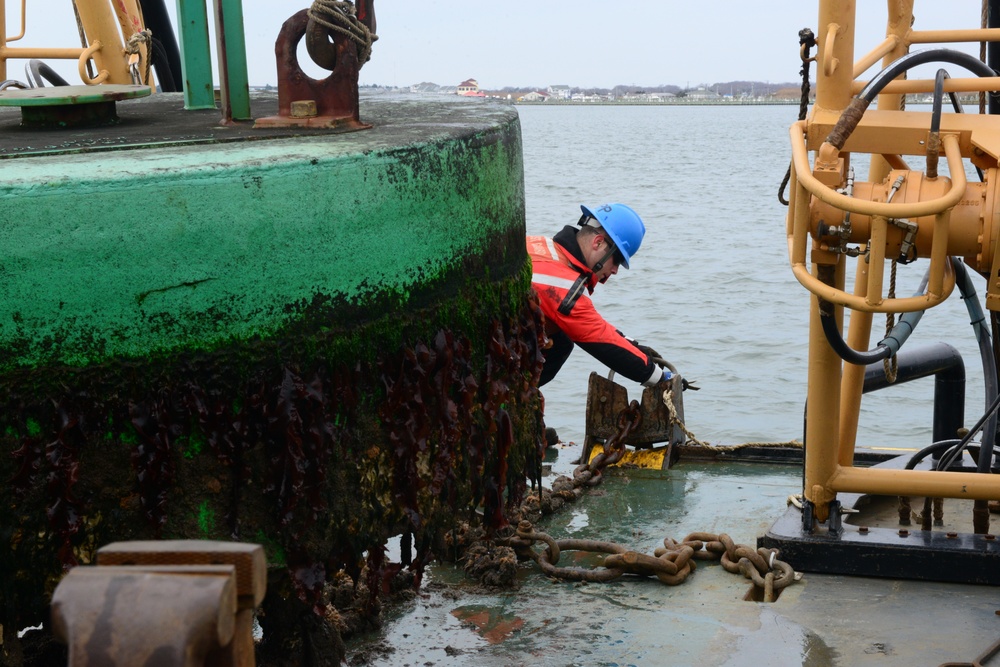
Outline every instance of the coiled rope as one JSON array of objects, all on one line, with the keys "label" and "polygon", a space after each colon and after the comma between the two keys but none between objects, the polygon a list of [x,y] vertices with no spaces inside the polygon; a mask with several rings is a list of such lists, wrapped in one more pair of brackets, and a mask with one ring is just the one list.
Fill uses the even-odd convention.
[{"label": "coiled rope", "polygon": [[351,2],[338,0],[315,0],[308,11],[308,15],[310,19],[332,31],[342,34],[356,43],[358,50],[358,56],[359,68],[370,60],[373,44],[378,38],[370,29],[357,18],[355,5]]}]

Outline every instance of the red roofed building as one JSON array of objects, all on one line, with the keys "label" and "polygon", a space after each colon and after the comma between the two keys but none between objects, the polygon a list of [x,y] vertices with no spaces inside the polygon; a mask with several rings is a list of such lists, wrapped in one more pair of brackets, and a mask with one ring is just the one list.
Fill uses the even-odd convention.
[{"label": "red roofed building", "polygon": [[469,79],[462,82],[457,88],[457,95],[467,95],[479,93],[479,89],[478,82],[474,79]]}]

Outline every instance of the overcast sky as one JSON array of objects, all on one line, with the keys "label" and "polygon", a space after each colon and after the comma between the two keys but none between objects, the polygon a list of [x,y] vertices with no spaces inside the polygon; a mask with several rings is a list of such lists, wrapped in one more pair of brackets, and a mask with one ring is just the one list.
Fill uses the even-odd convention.
[{"label": "overcast sky", "polygon": [[[798,31],[805,26],[816,30],[818,4],[805,0],[654,0],[623,2],[588,0],[535,0],[527,2],[489,2],[485,0],[375,0],[378,37],[371,61],[361,69],[361,83],[402,86],[427,81],[451,86],[474,77],[485,90],[510,86],[543,88],[551,84],[609,88],[618,84],[694,86],[735,80],[790,82],[799,80]],[[312,3],[308,0],[243,0],[250,80],[253,86],[276,82],[273,45],[284,19]],[[70,0],[28,0],[27,36],[10,46],[79,46]],[[916,28],[933,29],[979,26],[980,0],[917,0]],[[884,36],[886,0],[857,0],[858,7],[870,12],[871,17],[859,18],[857,53],[862,56]],[[7,0],[7,35],[15,35],[20,29],[20,1]],[[77,81],[76,66],[64,62],[51,64]],[[12,62],[7,76],[23,80],[23,63]],[[310,64],[303,69],[319,79],[324,72]],[[176,0],[166,0],[173,16]]]}]

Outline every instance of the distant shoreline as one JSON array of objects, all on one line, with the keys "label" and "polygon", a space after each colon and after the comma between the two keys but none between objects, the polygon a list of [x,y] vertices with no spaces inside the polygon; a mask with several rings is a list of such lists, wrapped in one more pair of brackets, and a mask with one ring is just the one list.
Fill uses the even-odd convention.
[{"label": "distant shoreline", "polygon": [[513,104],[519,106],[605,106],[613,105],[618,106],[750,106],[773,105],[800,105],[799,100],[782,100],[778,99],[756,100],[697,100],[675,99],[647,100],[612,100],[592,101],[550,100],[543,101],[525,101],[509,100]]}]

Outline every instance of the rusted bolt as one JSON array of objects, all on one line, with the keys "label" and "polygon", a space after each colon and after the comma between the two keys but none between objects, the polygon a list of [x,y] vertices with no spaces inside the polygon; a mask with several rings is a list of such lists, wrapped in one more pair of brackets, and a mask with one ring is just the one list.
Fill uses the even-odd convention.
[{"label": "rusted bolt", "polygon": [[294,118],[307,118],[316,117],[318,114],[317,105],[315,100],[301,100],[297,101],[293,101],[290,106],[290,116]]},{"label": "rusted bolt", "polygon": [[858,528],[858,532],[862,534],[866,534],[869,532],[869,528],[866,526],[861,526]]},{"label": "rusted bolt", "polygon": [[957,538],[957,532],[948,532],[945,537],[952,539]]},{"label": "rusted bolt", "polygon": [[996,536],[992,534],[985,534],[984,539],[988,541],[992,541],[996,539]]},{"label": "rusted bolt", "polygon": [[898,533],[900,537],[908,537],[909,533],[910,532],[906,529],[900,529]]}]

